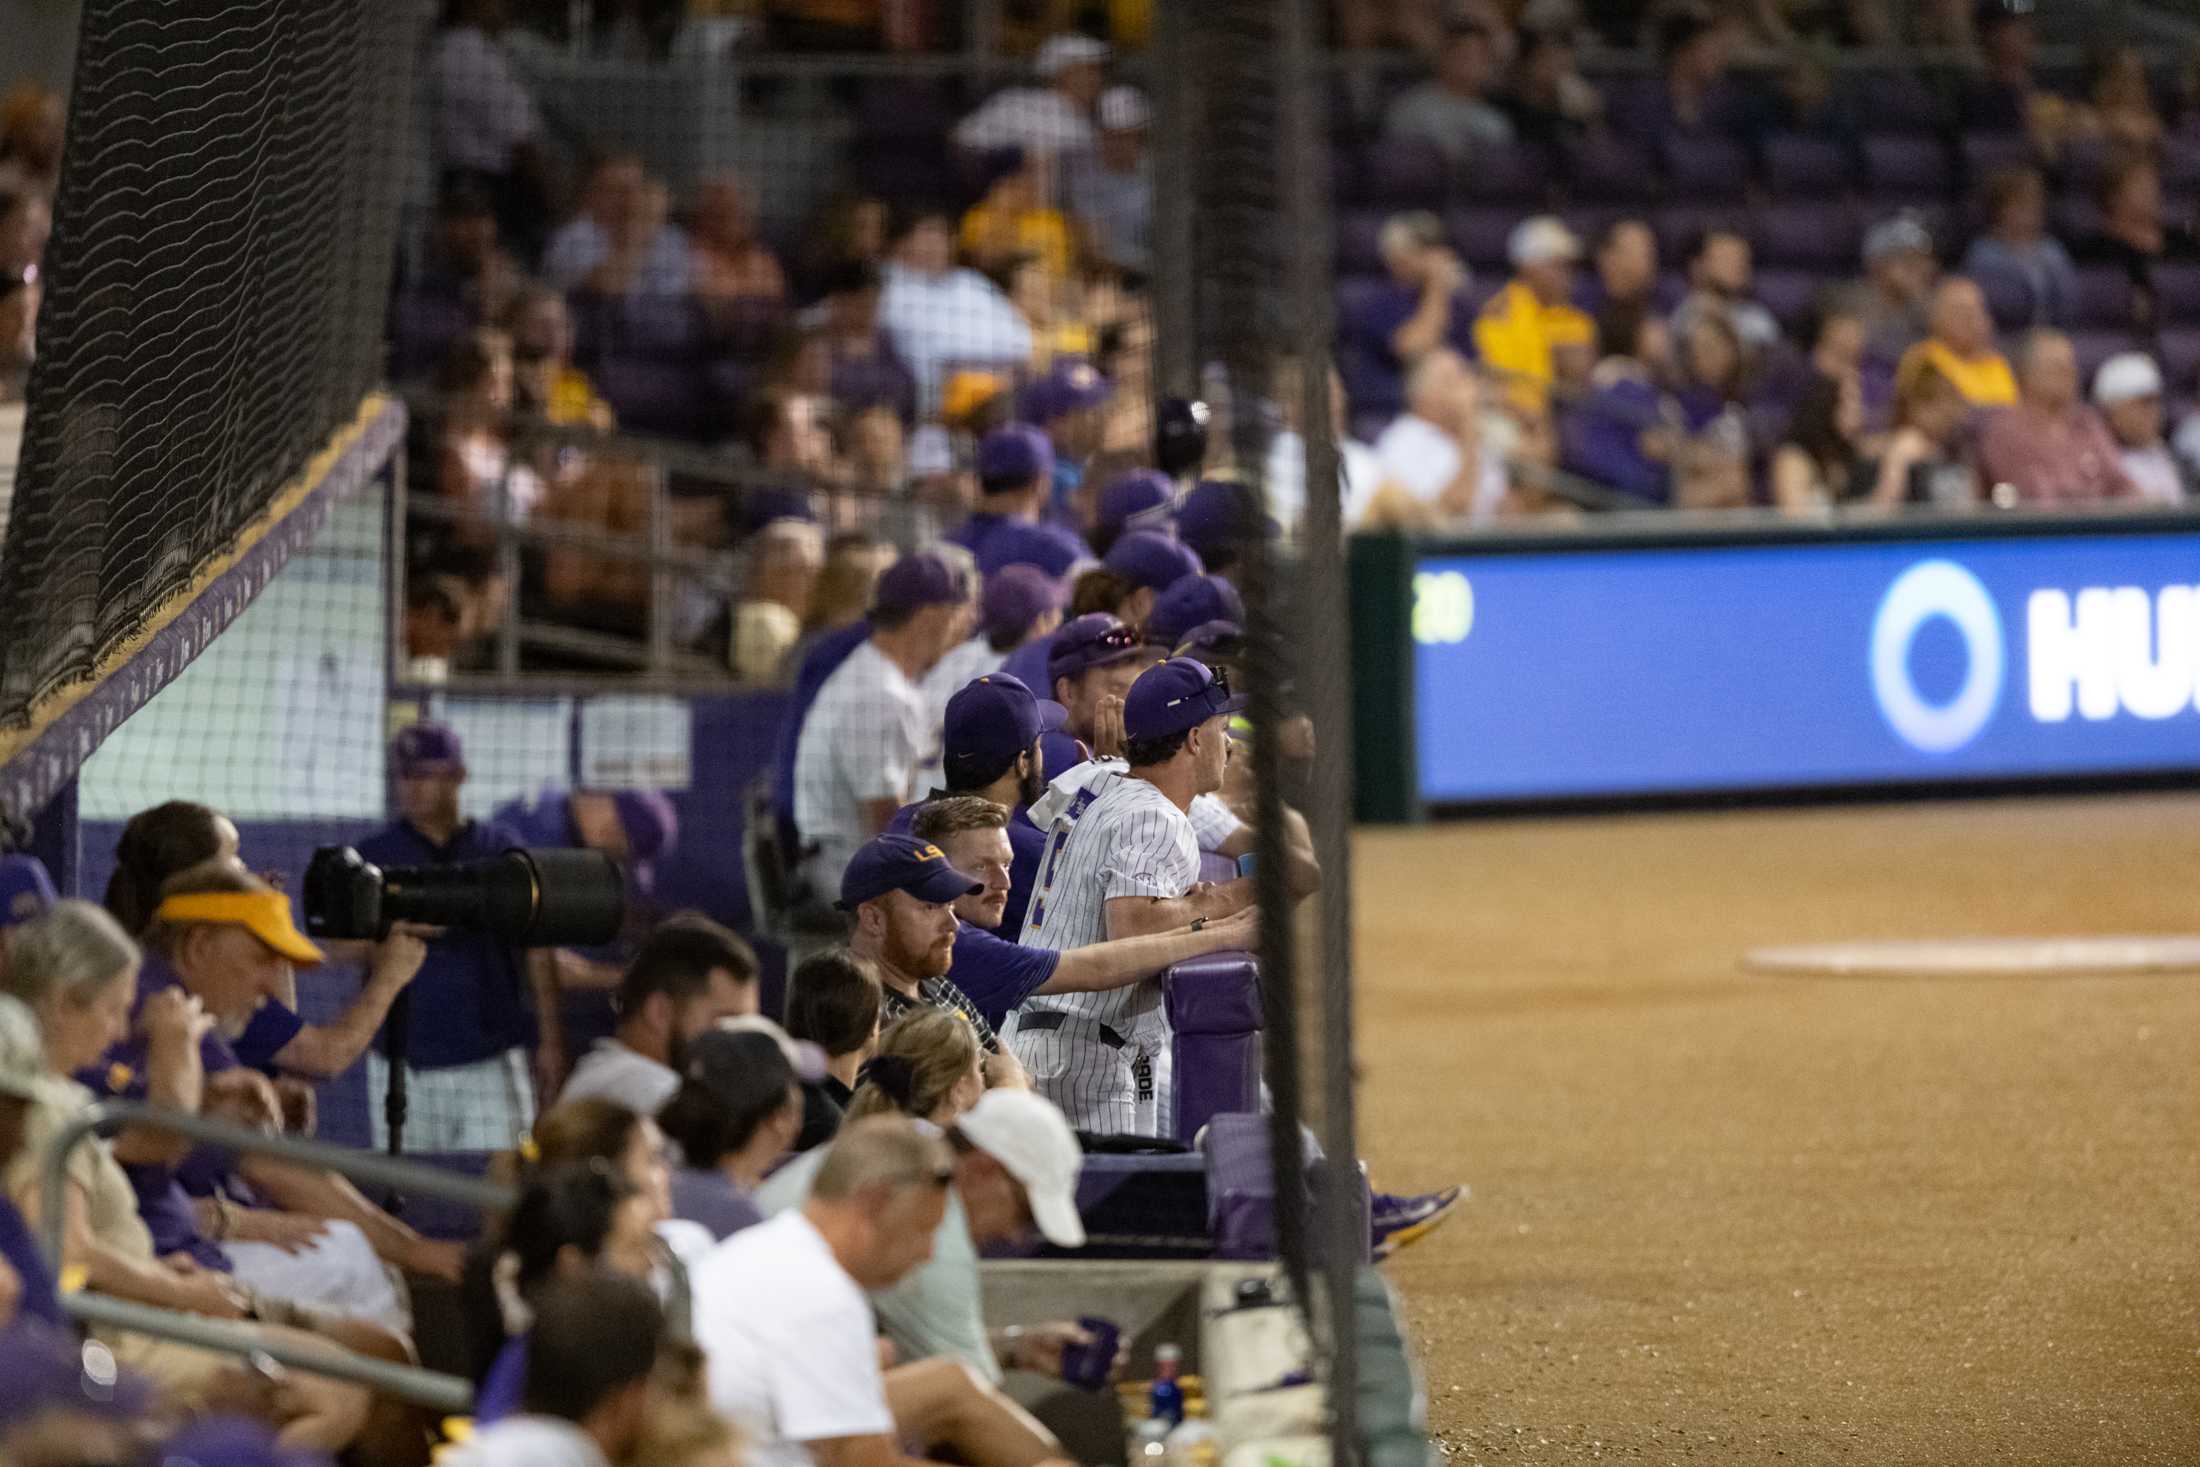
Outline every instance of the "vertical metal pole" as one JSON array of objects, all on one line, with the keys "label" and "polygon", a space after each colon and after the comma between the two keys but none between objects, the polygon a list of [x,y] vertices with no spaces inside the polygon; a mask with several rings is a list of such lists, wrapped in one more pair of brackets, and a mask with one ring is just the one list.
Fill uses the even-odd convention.
[{"label": "vertical metal pole", "polygon": [[391,694],[409,675],[409,656],[405,638],[409,567],[404,544],[408,495],[407,456],[402,436],[387,465],[388,491],[383,543],[386,640],[383,719],[377,738],[385,738],[394,731],[387,726]]},{"label": "vertical metal pole", "polygon": [[498,666],[500,674],[508,679],[516,677],[520,671],[519,634],[521,562],[515,525],[512,521],[510,487],[511,474],[526,436],[522,430],[498,480],[495,497],[497,565],[509,602],[499,623]]},{"label": "vertical metal pole", "polygon": [[660,463],[650,467],[649,535],[649,604],[647,665],[651,672],[662,672],[669,666],[671,658],[673,609],[670,603],[677,592],[677,582],[668,565],[669,515],[666,499],[666,475]]}]

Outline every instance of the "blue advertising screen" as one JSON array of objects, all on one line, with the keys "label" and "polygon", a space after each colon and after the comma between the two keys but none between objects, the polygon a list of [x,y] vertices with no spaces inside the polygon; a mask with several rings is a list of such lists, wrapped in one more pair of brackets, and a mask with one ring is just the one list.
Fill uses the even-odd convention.
[{"label": "blue advertising screen", "polygon": [[1433,804],[2200,770],[2200,536],[2185,534],[2052,535],[1894,541],[1879,540],[1422,556],[1414,571],[1415,725],[1420,796]]}]

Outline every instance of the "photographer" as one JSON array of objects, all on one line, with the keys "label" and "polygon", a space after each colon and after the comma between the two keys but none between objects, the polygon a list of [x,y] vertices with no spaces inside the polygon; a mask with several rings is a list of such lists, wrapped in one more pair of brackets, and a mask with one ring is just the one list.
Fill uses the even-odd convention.
[{"label": "photographer", "polygon": [[[538,1101],[554,1097],[565,1070],[558,989],[551,951],[523,951],[485,932],[448,928],[433,940],[412,987],[404,1056],[410,1107],[404,1141],[409,1150],[428,1153],[496,1153],[511,1150],[533,1123]],[[449,866],[496,856],[524,842],[501,826],[462,818],[458,794],[467,774],[459,738],[446,726],[423,722],[400,731],[390,747],[401,818],[395,825],[357,844],[360,855],[379,867]],[[388,1094],[391,1028],[385,1024],[368,1059],[369,1095]],[[388,1117],[379,1104],[370,1107],[376,1149],[388,1147]],[[522,986],[533,988],[535,1014],[531,1025]],[[532,1076],[526,1047],[535,1038]]]}]

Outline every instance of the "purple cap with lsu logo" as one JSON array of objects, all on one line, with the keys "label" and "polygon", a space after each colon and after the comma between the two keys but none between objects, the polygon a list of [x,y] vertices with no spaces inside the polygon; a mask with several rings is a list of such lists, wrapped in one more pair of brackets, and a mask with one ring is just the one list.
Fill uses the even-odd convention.
[{"label": "purple cap with lsu logo", "polygon": [[852,857],[842,879],[839,907],[849,911],[892,891],[905,891],[927,903],[945,903],[982,890],[984,884],[952,867],[938,845],[905,835],[887,834],[873,839]]}]

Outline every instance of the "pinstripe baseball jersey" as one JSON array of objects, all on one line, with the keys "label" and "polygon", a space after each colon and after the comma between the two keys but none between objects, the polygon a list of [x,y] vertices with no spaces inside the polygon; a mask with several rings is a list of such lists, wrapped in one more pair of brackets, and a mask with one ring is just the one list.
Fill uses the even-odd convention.
[{"label": "pinstripe baseball jersey", "polygon": [[919,688],[871,642],[864,642],[826,679],[799,730],[794,767],[794,820],[803,843],[814,850],[805,868],[818,893],[835,894],[850,858],[876,833],[863,822],[862,805],[883,798],[902,804],[915,792],[919,767],[936,760],[940,735],[938,723],[927,724],[927,707]]},{"label": "pinstripe baseball jersey", "polygon": [[[1048,836],[1020,945],[1062,951],[1106,941],[1106,902],[1121,897],[1181,898],[1199,880],[1200,850],[1191,820],[1151,783],[1132,776],[1115,760],[1079,766],[1054,784],[1030,812]],[[1078,1129],[1109,1134],[1158,1134],[1167,1126],[1170,1034],[1160,982],[1149,980],[1111,991],[1034,996],[1013,1012],[1005,1037],[1025,1063],[1039,1092],[1059,1105]]]}]

